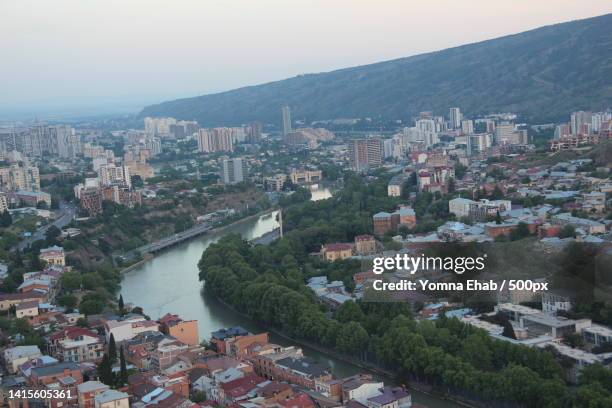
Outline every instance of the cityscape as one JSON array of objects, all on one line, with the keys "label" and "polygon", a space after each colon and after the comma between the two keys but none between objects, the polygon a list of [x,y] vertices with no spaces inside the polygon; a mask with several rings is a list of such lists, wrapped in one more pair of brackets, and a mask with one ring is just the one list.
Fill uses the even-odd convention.
[{"label": "cityscape", "polygon": [[[0,117],[0,405],[12,408],[65,407],[96,408],[289,408],[612,407],[612,97],[609,47],[580,77],[596,76],[597,89],[560,82],[544,102],[515,102],[517,93],[506,92],[508,100],[444,98],[412,100],[399,115],[395,107],[404,94],[391,103],[370,89],[342,111],[343,92],[353,92],[342,70],[317,75],[336,75],[306,95],[291,81],[312,81],[311,75],[222,93],[158,103],[128,114]],[[612,39],[612,13],[515,34],[539,54],[545,41],[581,48],[575,32],[594,32],[593,48]],[[500,41],[500,50],[508,39],[503,37],[435,53],[443,55]],[[544,74],[524,79],[548,87]],[[327,98],[336,101],[338,110],[327,108]],[[359,81],[367,81],[376,74],[362,73]],[[442,81],[433,69],[431,81]],[[364,113],[366,104],[380,104]],[[512,89],[529,87],[517,82]]]}]

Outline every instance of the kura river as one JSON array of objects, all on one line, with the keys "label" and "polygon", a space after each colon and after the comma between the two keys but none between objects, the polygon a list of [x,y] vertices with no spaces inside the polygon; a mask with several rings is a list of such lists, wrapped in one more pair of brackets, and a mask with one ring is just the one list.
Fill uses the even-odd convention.
[{"label": "kura river", "polygon": [[[130,303],[143,308],[145,313],[155,320],[166,313],[179,314],[182,318],[198,320],[200,339],[209,339],[211,332],[220,328],[239,325],[253,332],[264,331],[255,322],[228,309],[212,297],[206,296],[202,291],[202,284],[198,279],[198,271],[197,264],[204,250],[223,236],[230,233],[237,233],[248,239],[256,238],[278,227],[275,213],[248,219],[230,226],[220,231],[211,233],[165,250],[152,259],[140,265],[124,275],[121,292],[126,303]],[[361,371],[358,367],[322,354],[307,347],[302,347],[305,354],[326,363],[337,377],[345,377]],[[430,408],[442,408],[457,407],[452,403],[436,399],[424,394],[413,391],[413,400]],[[284,345],[293,344],[288,340],[271,335],[273,342]]]}]

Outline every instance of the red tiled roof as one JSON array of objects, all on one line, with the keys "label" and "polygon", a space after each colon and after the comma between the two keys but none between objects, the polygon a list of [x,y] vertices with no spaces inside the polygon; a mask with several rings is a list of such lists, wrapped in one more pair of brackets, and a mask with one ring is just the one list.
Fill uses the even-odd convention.
[{"label": "red tiled roof", "polygon": [[253,389],[256,385],[265,381],[265,379],[256,375],[249,375],[242,378],[237,379],[226,383],[222,383],[221,387],[224,391],[226,395],[232,398],[241,396],[246,394]]},{"label": "red tiled roof", "polygon": [[53,342],[54,341],[66,338],[73,339],[79,336],[83,336],[98,337],[98,335],[94,332],[85,328],[73,326],[72,327],[68,327],[64,329],[51,335],[50,338]]},{"label": "red tiled roof", "polygon": [[14,300],[35,299],[44,299],[45,295],[43,294],[38,294],[30,292],[26,292],[28,293],[1,293],[0,296],[0,301],[9,300]]},{"label": "red tiled roof", "polygon": [[325,251],[340,251],[345,250],[352,249],[352,245],[348,243],[332,243],[330,244],[326,244],[324,247]]},{"label": "red tiled roof", "polygon": [[306,408],[315,406],[311,398],[305,393],[301,393],[295,397],[284,401],[280,401],[279,404],[286,408]]}]

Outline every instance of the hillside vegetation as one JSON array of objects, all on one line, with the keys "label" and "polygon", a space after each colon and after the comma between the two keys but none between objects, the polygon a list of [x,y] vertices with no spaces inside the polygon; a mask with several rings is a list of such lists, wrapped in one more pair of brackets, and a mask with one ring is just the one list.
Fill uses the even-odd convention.
[{"label": "hillside vegetation", "polygon": [[294,117],[304,118],[308,121],[346,117],[380,117],[392,119],[408,119],[422,110],[432,110],[438,114],[447,114],[449,106],[458,106],[469,115],[494,112],[517,112],[526,120],[541,122],[567,119],[571,110],[604,110],[612,105],[612,14],[543,27],[522,33],[416,56],[324,73],[303,75],[275,82],[214,94],[176,100],[145,107],[140,116],[170,116],[182,119],[196,119],[203,126],[236,125],[256,120],[279,124],[281,119],[280,107],[290,105]]}]

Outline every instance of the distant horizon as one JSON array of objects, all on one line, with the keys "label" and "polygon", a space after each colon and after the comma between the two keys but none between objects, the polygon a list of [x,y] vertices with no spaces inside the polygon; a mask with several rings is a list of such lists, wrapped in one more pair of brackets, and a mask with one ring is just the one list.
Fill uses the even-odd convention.
[{"label": "distant horizon", "polygon": [[[57,61],[66,50],[53,49],[43,52],[43,61],[51,61],[48,68],[58,70],[58,78],[42,64],[33,70],[27,62],[32,56],[22,43],[39,46],[43,41],[37,35],[45,34],[43,29],[28,36],[23,33],[12,31],[13,37],[26,37],[14,39],[9,35],[0,35],[0,44],[7,55],[7,63],[0,67],[0,77],[16,79],[4,83],[3,98],[0,102],[0,121],[43,119],[53,117],[69,117],[138,114],[145,106],[171,100],[225,92],[235,89],[278,81],[297,76],[333,71],[419,55],[516,34],[546,26],[609,14],[610,10],[604,10],[606,2],[594,1],[581,7],[582,15],[572,14],[571,18],[560,12],[571,13],[572,1],[556,2],[558,15],[546,15],[546,20],[539,18],[513,18],[504,16],[504,27],[477,31],[467,36],[455,31],[456,27],[441,26],[437,24],[430,25],[443,34],[442,38],[428,37],[426,33],[415,42],[413,37],[408,37],[408,47],[396,43],[407,33],[399,32],[369,40],[373,43],[382,39],[386,41],[375,44],[359,44],[365,38],[347,39],[344,46],[333,50],[335,38],[327,51],[321,43],[320,48],[308,49],[299,56],[307,61],[297,61],[291,66],[289,59],[295,57],[296,47],[291,44],[274,51],[278,53],[274,59],[266,55],[269,46],[258,44],[262,48],[250,50],[248,43],[239,42],[241,49],[230,48],[230,53],[221,43],[195,44],[203,51],[218,51],[217,57],[229,59],[207,64],[212,59],[206,59],[187,47],[175,52],[176,44],[169,42],[151,50],[156,55],[151,66],[141,60],[142,47],[152,47],[149,41],[142,44],[130,45],[109,49],[113,39],[107,39],[97,46],[86,44],[82,53],[74,52],[67,66],[63,61]],[[10,23],[19,22],[19,14],[33,10],[20,8],[25,2],[0,5],[0,16],[4,15],[11,22],[0,22],[0,34],[4,29],[11,31]],[[110,54],[100,56],[107,67],[92,67],[101,72],[89,72],[93,68],[85,61],[92,50],[96,58],[101,54]],[[48,32],[61,38],[70,28],[56,22],[55,26],[50,23],[45,27]],[[147,24],[127,12],[127,20],[145,31],[155,27],[155,23]],[[374,23],[363,30],[366,39],[385,27]],[[491,18],[490,11],[484,7],[475,13],[477,20]],[[172,6],[157,12],[161,17],[178,12]],[[193,6],[200,12],[208,12],[215,6],[207,2],[203,9]],[[334,26],[338,37],[348,37],[343,34],[344,26]],[[179,40],[185,40],[185,35],[177,28],[170,34],[177,34]],[[361,16],[356,14],[348,23],[359,23]],[[214,11],[223,14],[229,11],[221,5]],[[55,46],[68,47],[72,44],[59,41]],[[408,16],[412,14],[400,4],[399,9]],[[176,57],[177,62],[166,67],[168,60]],[[249,9],[248,3],[243,3],[237,10]],[[113,4],[102,8],[107,11],[113,9]],[[162,59],[157,68],[157,52]],[[448,14],[458,11],[449,6]],[[36,19],[50,16],[34,14]],[[342,16],[346,15],[348,9],[341,9]],[[273,40],[290,40],[272,36]],[[308,44],[318,45],[309,38]],[[81,70],[71,65],[83,65]],[[518,14],[513,4],[514,17]],[[150,68],[152,72],[139,72]],[[498,15],[508,10],[498,10]],[[391,44],[385,47],[387,38]],[[324,5],[320,10],[329,10]],[[255,28],[263,32],[266,28]],[[202,34],[195,28],[197,32],[188,34]],[[86,39],[78,45],[84,46]],[[583,15],[588,11],[595,14]],[[233,1],[233,7],[240,1]],[[415,29],[423,29],[417,25]]]}]

